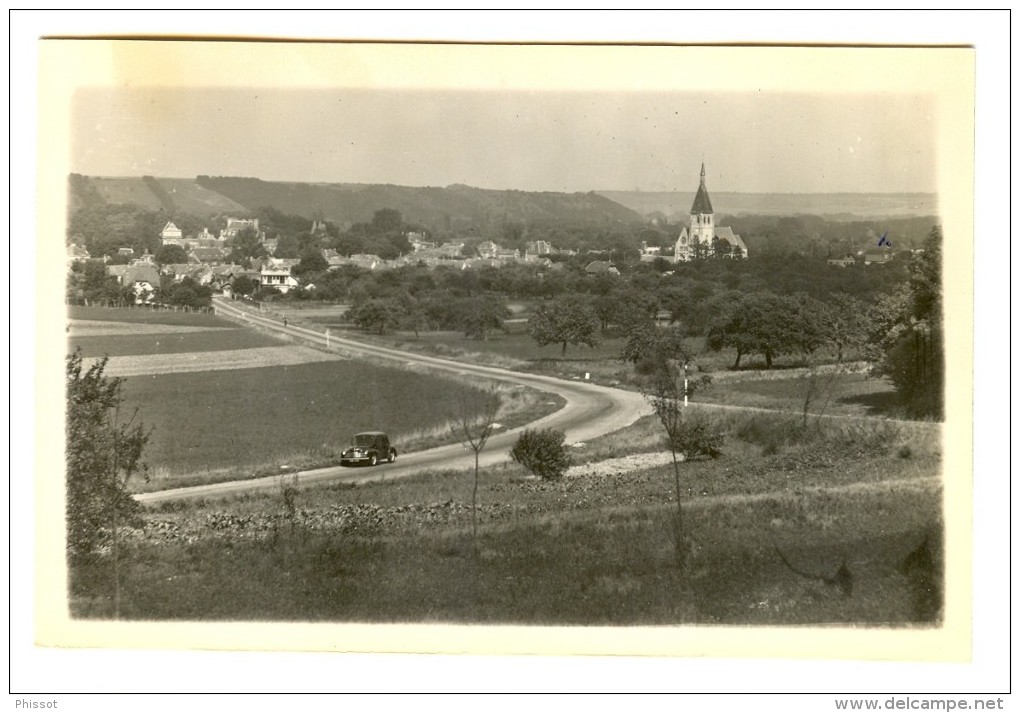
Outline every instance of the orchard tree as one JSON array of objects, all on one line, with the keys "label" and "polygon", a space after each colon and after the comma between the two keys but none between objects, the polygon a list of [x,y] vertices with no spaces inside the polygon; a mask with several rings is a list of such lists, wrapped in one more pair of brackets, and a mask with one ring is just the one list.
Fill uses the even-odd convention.
[{"label": "orchard tree", "polygon": [[395,301],[387,299],[368,299],[353,306],[349,312],[349,318],[359,327],[367,331],[374,331],[381,335],[394,328],[399,324],[401,313],[400,307]]},{"label": "orchard tree", "polygon": [[866,305],[859,300],[845,293],[834,293],[822,304],[818,313],[823,338],[837,351],[837,363],[841,365],[846,349],[860,349],[867,343],[871,325],[870,313]]},{"label": "orchard tree", "polygon": [[634,364],[638,376],[654,377],[657,373],[674,365],[683,367],[692,359],[692,355],[686,343],[684,331],[676,326],[634,329],[628,337],[620,356],[621,360]]},{"label": "orchard tree", "polygon": [[554,302],[541,304],[528,321],[527,331],[540,347],[552,344],[561,344],[561,356],[564,356],[568,344],[596,347],[599,342],[599,319],[594,309],[589,306],[587,299],[579,295],[568,295]]},{"label": "orchard tree", "polygon": [[733,369],[738,368],[743,355],[760,353],[765,356],[767,368],[772,369],[774,356],[793,353],[809,353],[820,345],[822,332],[817,315],[804,301],[767,292],[759,292],[740,296],[710,325],[706,344],[713,352],[728,347],[736,350],[736,359]]},{"label": "orchard tree", "polygon": [[510,312],[503,298],[490,292],[471,298],[461,299],[458,304],[459,322],[465,337],[486,340],[490,331],[505,330],[504,321],[510,317]]}]

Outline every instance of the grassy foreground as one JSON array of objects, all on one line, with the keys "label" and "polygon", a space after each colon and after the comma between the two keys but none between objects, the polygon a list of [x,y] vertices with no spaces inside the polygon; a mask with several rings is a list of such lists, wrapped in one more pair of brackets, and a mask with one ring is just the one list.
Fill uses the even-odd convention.
[{"label": "grassy foreground", "polygon": [[[729,413],[716,424],[728,430],[724,457],[683,463],[684,505],[690,553],[687,572],[675,570],[669,524],[673,498],[670,466],[599,476],[581,475],[547,483],[530,478],[513,465],[484,472],[479,501],[481,526],[477,552],[471,540],[470,474],[430,472],[405,481],[359,486],[338,486],[197,502],[168,503],[146,513],[144,527],[128,533],[121,562],[121,617],[130,619],[227,621],[232,620],[467,622],[534,624],[845,624],[886,626],[935,625],[940,621],[942,508],[938,440],[916,431],[880,432],[861,443],[861,435],[824,427],[773,449],[758,443],[767,426],[750,427]],[[103,618],[111,616],[111,564],[108,557],[73,577],[71,607],[74,616]],[[850,587],[826,583],[843,565],[850,572]],[[919,568],[916,550],[927,541],[930,560]]]}]

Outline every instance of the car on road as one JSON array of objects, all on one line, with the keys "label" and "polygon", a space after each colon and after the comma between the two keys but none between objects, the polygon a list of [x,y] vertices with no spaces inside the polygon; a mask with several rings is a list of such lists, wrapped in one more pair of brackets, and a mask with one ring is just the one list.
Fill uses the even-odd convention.
[{"label": "car on road", "polygon": [[390,442],[387,434],[377,431],[367,431],[355,435],[353,445],[342,451],[340,462],[342,466],[366,464],[372,466],[384,461],[392,464],[396,460],[397,452]]}]

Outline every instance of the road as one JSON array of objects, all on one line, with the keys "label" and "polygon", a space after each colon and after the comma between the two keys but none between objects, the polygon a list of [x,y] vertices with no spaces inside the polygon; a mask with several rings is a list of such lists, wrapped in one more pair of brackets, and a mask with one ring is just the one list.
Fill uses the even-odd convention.
[{"label": "road", "polygon": [[[395,366],[409,366],[491,379],[533,388],[562,397],[567,402],[563,408],[528,425],[529,428],[555,428],[565,433],[567,443],[585,442],[627,426],[652,410],[640,394],[579,381],[573,381],[460,362],[363,343],[330,335],[328,348],[361,357],[386,361]],[[288,482],[300,485],[343,482],[360,483],[401,478],[431,470],[460,470],[473,467],[475,454],[460,443],[413,453],[400,455],[396,463],[379,465],[373,468],[344,468],[339,466],[286,474]],[[280,488],[281,475],[204,485],[139,494],[134,497],[144,505],[175,499],[216,496]],[[327,338],[324,333],[291,324],[284,326],[278,319],[245,311],[229,301],[216,298],[215,305],[218,313],[319,346],[327,347]],[[508,460],[508,454],[523,427],[493,434],[480,456],[480,465],[487,466]]]}]

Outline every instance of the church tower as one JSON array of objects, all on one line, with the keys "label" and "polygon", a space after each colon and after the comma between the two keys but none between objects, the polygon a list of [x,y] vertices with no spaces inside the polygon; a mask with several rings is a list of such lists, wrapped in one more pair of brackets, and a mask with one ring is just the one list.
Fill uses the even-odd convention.
[{"label": "church tower", "polygon": [[690,211],[691,231],[690,237],[692,242],[696,241],[710,247],[715,236],[714,213],[706,186],[705,179],[705,170],[704,163],[702,163],[700,177],[700,184]]},{"label": "church tower", "polygon": [[[715,236],[714,213],[705,183],[705,168],[702,162],[699,186],[690,213],[690,231],[684,228],[676,242],[674,254],[675,262],[688,261],[699,255],[703,257],[712,246],[712,242]],[[695,247],[699,242],[702,246],[702,252]]]}]

